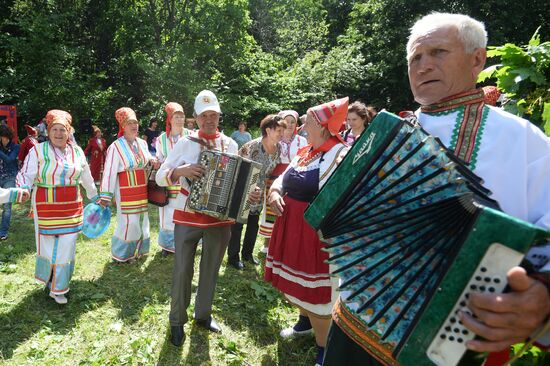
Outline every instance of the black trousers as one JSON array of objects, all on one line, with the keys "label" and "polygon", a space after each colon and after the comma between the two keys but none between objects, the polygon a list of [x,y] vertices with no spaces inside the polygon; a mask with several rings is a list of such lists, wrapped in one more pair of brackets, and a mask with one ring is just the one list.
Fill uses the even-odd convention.
[{"label": "black trousers", "polygon": [[[328,336],[324,359],[323,366],[384,366],[378,361],[350,338],[332,321]],[[484,360],[483,354],[467,351],[457,366],[481,366]]]},{"label": "black trousers", "polygon": [[241,252],[242,258],[248,258],[252,256],[259,227],[258,223],[259,221],[259,214],[255,215],[249,215],[247,219],[247,225],[241,251],[240,241],[243,228],[243,224],[237,223],[231,226],[231,238],[229,243],[227,252],[229,261],[239,261],[239,250]]},{"label": "black trousers", "polygon": [[349,366],[384,366],[371,356],[351,339],[338,327],[336,323],[332,322],[331,325],[328,336],[324,359],[323,366],[340,366],[344,365]]}]

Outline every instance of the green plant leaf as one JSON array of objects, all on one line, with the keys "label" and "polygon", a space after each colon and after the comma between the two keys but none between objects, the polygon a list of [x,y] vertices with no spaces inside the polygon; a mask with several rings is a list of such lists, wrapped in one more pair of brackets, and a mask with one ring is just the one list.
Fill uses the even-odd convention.
[{"label": "green plant leaf", "polygon": [[550,102],[545,102],[544,105],[543,109],[542,118],[544,122],[544,130],[547,135],[550,136]]},{"label": "green plant leaf", "polygon": [[480,83],[484,82],[486,79],[491,78],[498,68],[502,66],[502,64],[498,64],[488,67],[479,73],[477,82]]}]

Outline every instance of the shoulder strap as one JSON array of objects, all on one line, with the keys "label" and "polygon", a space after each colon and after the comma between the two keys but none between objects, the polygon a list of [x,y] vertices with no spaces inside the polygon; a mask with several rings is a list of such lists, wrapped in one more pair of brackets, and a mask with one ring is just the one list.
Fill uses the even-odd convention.
[{"label": "shoulder strap", "polygon": [[220,150],[216,148],[209,146],[206,142],[199,138],[197,138],[193,136],[187,136],[187,138],[191,141],[199,144],[209,150],[218,151]]},{"label": "shoulder strap", "polygon": [[188,135],[187,138],[188,139],[193,142],[197,143],[203,146],[208,148],[208,145],[201,139]]},{"label": "shoulder strap", "polygon": [[[342,150],[346,147],[344,146],[343,146],[339,148],[335,155],[333,160],[330,165],[322,175],[319,180],[320,181],[321,181],[333,170],[334,166],[337,162]],[[324,157],[325,153],[324,152],[320,160],[321,162]]]}]

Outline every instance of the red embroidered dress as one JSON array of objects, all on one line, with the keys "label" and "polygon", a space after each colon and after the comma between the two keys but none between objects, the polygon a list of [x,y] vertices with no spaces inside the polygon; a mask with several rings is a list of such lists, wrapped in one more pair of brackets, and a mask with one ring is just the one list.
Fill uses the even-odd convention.
[{"label": "red embroidered dress", "polygon": [[106,156],[106,151],[107,147],[105,139],[93,137],[89,139],[88,145],[86,147],[84,151],[87,157],[89,155],[91,156],[90,163],[90,167],[92,175],[97,183],[101,180],[101,175],[103,171],[104,164]]}]

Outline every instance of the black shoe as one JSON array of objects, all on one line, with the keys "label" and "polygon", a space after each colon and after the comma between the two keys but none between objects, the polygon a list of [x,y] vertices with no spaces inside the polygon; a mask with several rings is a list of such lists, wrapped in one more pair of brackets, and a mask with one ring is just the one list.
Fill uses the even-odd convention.
[{"label": "black shoe", "polygon": [[238,261],[238,260],[236,261],[228,261],[228,264],[237,270],[242,270],[244,269],[244,265],[242,261]]},{"label": "black shoe", "polygon": [[185,340],[185,334],[183,330],[183,326],[171,326],[171,333],[170,340],[173,345],[177,347],[181,347]]},{"label": "black shoe", "polygon": [[252,256],[248,257],[243,257],[243,261],[244,260],[254,265],[259,265],[260,263],[257,259]]},{"label": "black shoe", "polygon": [[222,329],[212,317],[208,318],[210,319],[205,320],[201,320],[195,319],[195,324],[200,327],[204,328],[210,331],[217,333],[221,333]]}]

